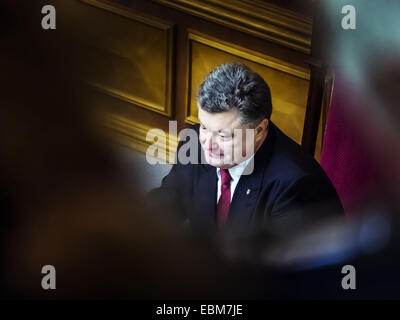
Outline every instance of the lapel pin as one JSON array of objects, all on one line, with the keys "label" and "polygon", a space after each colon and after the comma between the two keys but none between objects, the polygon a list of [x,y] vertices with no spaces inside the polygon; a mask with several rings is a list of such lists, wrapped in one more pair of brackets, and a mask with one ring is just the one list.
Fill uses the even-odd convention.
[{"label": "lapel pin", "polygon": [[252,190],[248,189],[247,188],[246,195],[249,195],[251,191]]}]

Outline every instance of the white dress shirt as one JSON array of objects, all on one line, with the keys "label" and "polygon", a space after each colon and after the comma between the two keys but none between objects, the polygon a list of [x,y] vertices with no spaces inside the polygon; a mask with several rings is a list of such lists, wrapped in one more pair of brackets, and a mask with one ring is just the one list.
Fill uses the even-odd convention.
[{"label": "white dress shirt", "polygon": [[[230,182],[231,197],[231,201],[232,201],[233,195],[240,178],[241,177],[243,172],[249,163],[253,158],[254,154],[251,157],[237,165],[229,169],[228,170],[230,174],[232,179]],[[221,195],[221,183],[220,168],[217,168],[218,183],[217,184],[217,204]]]}]

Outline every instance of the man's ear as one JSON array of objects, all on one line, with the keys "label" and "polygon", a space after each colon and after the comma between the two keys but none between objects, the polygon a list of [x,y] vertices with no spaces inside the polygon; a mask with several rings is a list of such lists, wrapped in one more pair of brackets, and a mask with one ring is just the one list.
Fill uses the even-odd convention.
[{"label": "man's ear", "polygon": [[267,130],[269,124],[269,120],[265,118],[259,123],[255,130],[256,130],[255,135],[258,137],[262,137],[263,135]]}]

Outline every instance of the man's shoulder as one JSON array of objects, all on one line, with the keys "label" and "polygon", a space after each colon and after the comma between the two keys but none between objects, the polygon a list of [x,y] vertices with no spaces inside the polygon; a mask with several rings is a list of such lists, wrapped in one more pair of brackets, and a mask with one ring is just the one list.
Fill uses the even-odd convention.
[{"label": "man's shoulder", "polygon": [[275,194],[276,197],[280,197],[280,194],[287,192],[290,197],[297,195],[302,195],[306,198],[313,197],[317,200],[325,199],[340,204],[340,201],[333,185],[329,178],[316,160],[302,149],[299,145],[281,132],[277,132],[276,138],[269,162],[266,166],[263,177],[263,189],[269,190],[269,194]]},{"label": "man's shoulder", "polygon": [[310,155],[303,150],[299,144],[298,144],[281,131],[278,127],[274,126],[274,132],[275,140],[271,152],[270,161],[268,162],[267,171],[264,177],[267,179],[274,179],[291,181],[293,180],[300,179],[306,176],[313,176],[325,179],[325,175],[323,170],[317,161]]}]

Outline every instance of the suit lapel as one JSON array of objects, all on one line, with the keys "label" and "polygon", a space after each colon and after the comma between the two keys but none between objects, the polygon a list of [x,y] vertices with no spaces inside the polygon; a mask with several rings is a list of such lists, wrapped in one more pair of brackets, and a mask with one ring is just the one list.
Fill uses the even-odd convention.
[{"label": "suit lapel", "polygon": [[248,175],[242,175],[237,185],[231,202],[230,211],[228,219],[228,225],[235,227],[244,227],[250,223],[262,181],[263,173],[263,169],[259,168],[258,170],[254,170],[252,174]]},{"label": "suit lapel", "polygon": [[228,220],[228,226],[234,228],[243,229],[251,223],[253,216],[256,212],[255,207],[261,191],[264,173],[271,155],[275,137],[275,126],[271,121],[270,123],[267,137],[261,147],[256,153],[253,159],[254,161],[254,169],[252,173],[248,175],[242,175],[236,187],[234,195],[231,204]]}]

